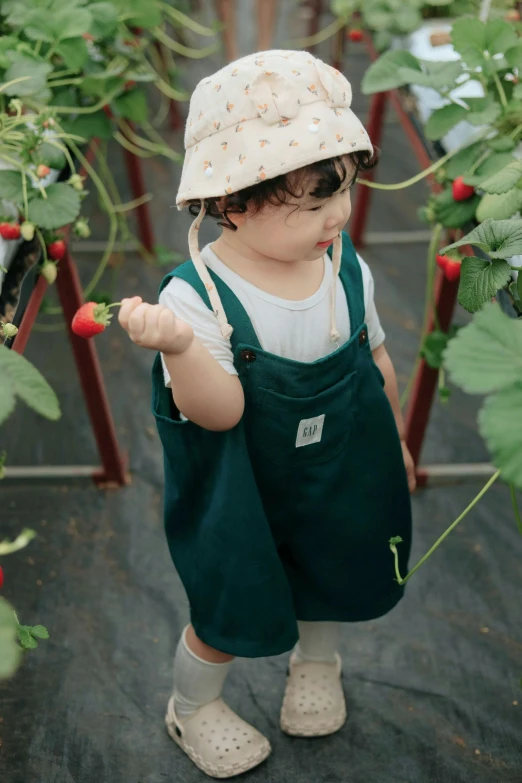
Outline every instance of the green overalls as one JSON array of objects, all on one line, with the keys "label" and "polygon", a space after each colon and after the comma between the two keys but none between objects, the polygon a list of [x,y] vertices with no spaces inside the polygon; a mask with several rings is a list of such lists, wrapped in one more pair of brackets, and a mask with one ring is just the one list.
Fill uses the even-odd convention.
[{"label": "green overalls", "polygon": [[[383,387],[383,378],[372,357],[365,323],[362,271],[349,237],[344,234],[340,277],[347,297],[352,337],[331,355],[308,364],[264,352],[242,304],[220,278],[211,273],[231,326],[234,361],[246,397],[244,418],[230,432],[211,432],[180,418],[169,389],[165,387],[159,354],[153,367],[153,408],[165,456],[165,527],[171,555],[189,598],[192,622],[199,638],[218,650],[242,657],[271,656],[291,649],[298,637],[296,621],[365,621],[386,614],[401,598],[404,590],[395,580],[394,562],[387,540],[400,534],[400,572],[406,573],[411,539],[411,507],[402,451],[393,413]],[[210,307],[209,299],[191,261],[165,277],[162,289],[174,275],[190,283]]]}]

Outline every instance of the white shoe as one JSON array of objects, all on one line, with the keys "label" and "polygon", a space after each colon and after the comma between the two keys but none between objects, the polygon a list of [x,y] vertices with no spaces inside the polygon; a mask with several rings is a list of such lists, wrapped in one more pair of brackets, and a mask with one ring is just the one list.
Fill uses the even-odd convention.
[{"label": "white shoe", "polygon": [[229,778],[243,773],[257,766],[267,758],[271,751],[270,743],[262,734],[243,720],[235,713],[219,698],[205,705],[184,720],[180,720],[175,713],[174,698],[170,697],[165,721],[169,735],[184,751],[199,769],[211,777],[220,778]]},{"label": "white shoe", "polygon": [[298,662],[294,653],[290,658],[287,683],[281,712],[280,723],[282,730],[289,735],[307,737],[328,735],[339,730],[346,721],[346,705],[341,680],[341,659],[337,653],[335,663],[311,662]]}]

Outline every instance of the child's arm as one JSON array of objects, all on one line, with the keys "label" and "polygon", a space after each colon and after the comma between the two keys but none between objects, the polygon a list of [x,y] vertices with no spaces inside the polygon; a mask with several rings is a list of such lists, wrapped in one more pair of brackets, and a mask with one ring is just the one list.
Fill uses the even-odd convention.
[{"label": "child's arm", "polygon": [[239,378],[228,373],[194,335],[192,327],[176,317],[170,309],[161,305],[144,304],[139,296],[131,299],[124,299],[119,314],[119,322],[136,344],[162,353],[171,379],[172,394],[176,405],[186,418],[205,429],[216,431],[232,429],[241,419],[244,409],[244,394]]},{"label": "child's arm", "polygon": [[405,465],[408,477],[408,483],[410,492],[414,492],[416,485],[416,473],[414,463],[405,441],[405,434],[404,423],[401,410],[400,405],[397,381],[395,371],[391,360],[383,343],[382,344],[372,352],[373,358],[380,370],[385,380],[385,386],[384,388],[393,411],[402,446]]}]

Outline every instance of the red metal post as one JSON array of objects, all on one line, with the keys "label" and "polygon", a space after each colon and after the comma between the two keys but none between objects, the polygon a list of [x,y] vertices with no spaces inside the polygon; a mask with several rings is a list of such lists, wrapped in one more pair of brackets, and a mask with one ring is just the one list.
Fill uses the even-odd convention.
[{"label": "red metal post", "polygon": [[[438,381],[438,371],[429,367],[425,361],[421,360],[416,376],[411,398],[407,410],[405,419],[406,441],[415,464],[419,464],[422,446]],[[443,273],[439,272],[437,278],[435,292],[435,305],[441,330],[447,331],[450,326],[458,294],[459,281],[449,281]],[[433,328],[433,317],[428,326],[429,333]]]},{"label": "red metal post", "polygon": [[18,332],[13,340],[12,349],[19,354],[23,354],[25,349],[34,323],[37,316],[43,299],[48,286],[47,282],[43,275],[39,275],[38,281],[31,295],[20,324]]},{"label": "red metal post", "polygon": [[71,323],[76,311],[83,303],[82,289],[76,267],[67,248],[66,254],[59,264],[56,284],[63,311],[80,380],[103,467],[103,471],[94,477],[97,483],[109,483],[119,485],[129,484],[129,479],[126,469],[126,460],[119,448],[115,428],[110,409],[97,353],[94,342],[77,336],[72,332]]}]

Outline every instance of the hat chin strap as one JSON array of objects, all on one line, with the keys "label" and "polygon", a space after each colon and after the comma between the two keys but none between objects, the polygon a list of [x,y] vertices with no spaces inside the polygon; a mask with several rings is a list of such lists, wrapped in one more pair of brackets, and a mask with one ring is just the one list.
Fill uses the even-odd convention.
[{"label": "hat chin strap", "polygon": [[225,339],[229,339],[233,332],[233,329],[227,320],[225,312],[219,295],[207,267],[201,257],[199,247],[199,229],[206,212],[204,201],[201,199],[201,205],[200,212],[190,227],[188,240],[190,254],[196,270],[206,289],[214,314],[218,321],[222,334]]},{"label": "hat chin strap", "polygon": [[331,328],[330,337],[333,342],[338,342],[340,338],[340,334],[337,328],[336,321],[336,294],[337,282],[340,271],[342,252],[342,238],[340,233],[333,241],[332,264],[333,276],[331,293],[332,297],[331,304]]}]

